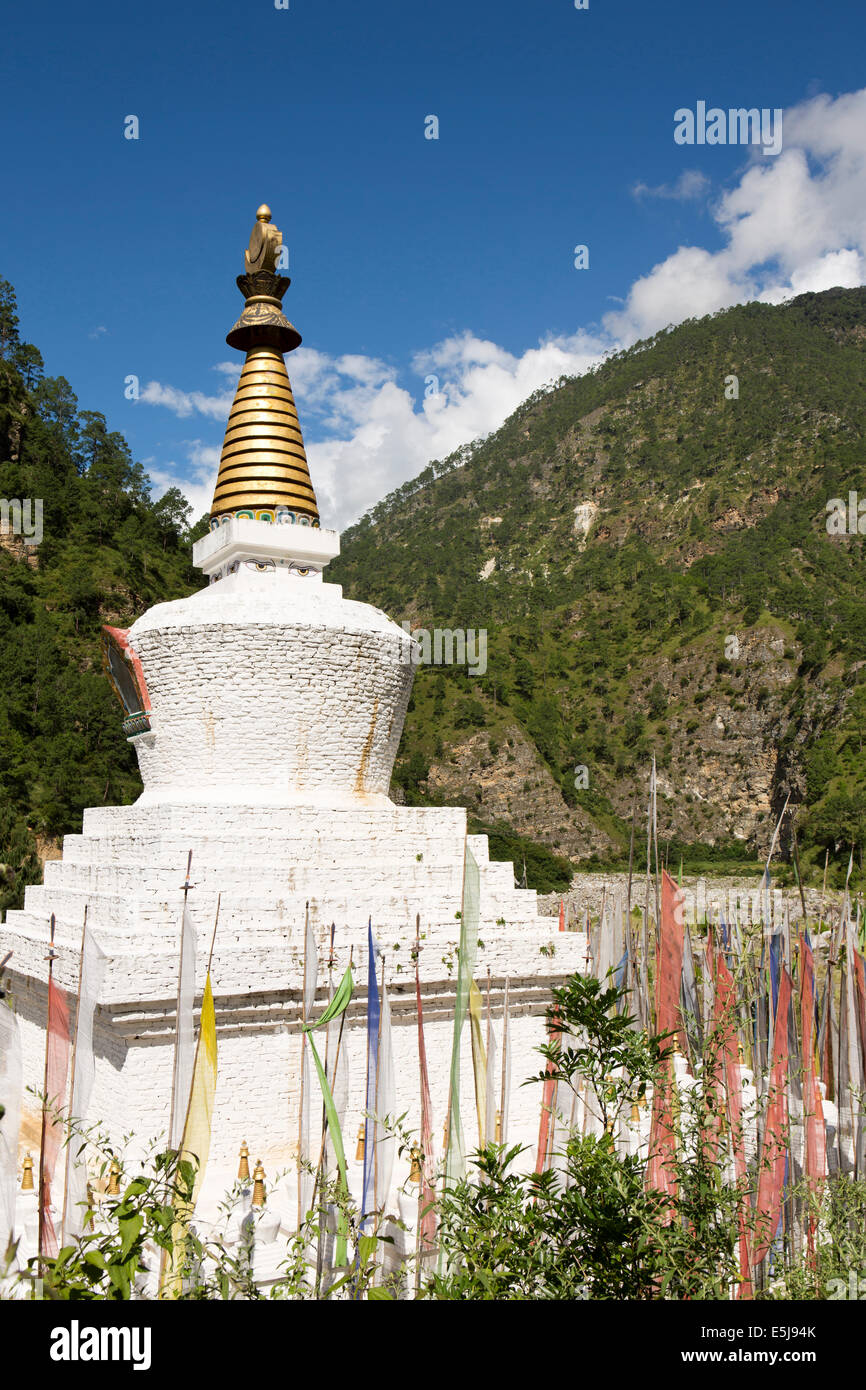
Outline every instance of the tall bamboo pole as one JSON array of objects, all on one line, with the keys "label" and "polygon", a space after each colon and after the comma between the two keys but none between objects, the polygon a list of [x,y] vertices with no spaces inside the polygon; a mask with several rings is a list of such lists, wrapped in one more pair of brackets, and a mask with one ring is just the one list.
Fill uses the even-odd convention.
[{"label": "tall bamboo pole", "polygon": [[[314,1181],[312,1207],[315,1211],[319,1188],[323,1173],[323,1169],[327,1122],[327,1110],[323,1095],[320,1151]],[[323,1257],[323,1213],[320,1217],[316,1249],[316,1289],[320,1288]],[[330,936],[328,963],[328,1005],[329,1007],[333,996],[332,980],[333,976],[335,923],[332,922]],[[325,1036],[324,1065],[325,1075],[328,1079],[330,1027],[329,1024]],[[336,1070],[335,1063],[334,1075],[331,1079],[332,1094]]]},{"label": "tall bamboo pole", "polygon": [[[221,894],[218,893],[214,924],[209,952],[206,974],[206,979],[210,974],[213,954],[220,912]],[[191,1084],[184,1113],[184,1124],[180,1136],[180,1146],[182,1147],[189,1119],[193,1088]],[[201,1023],[200,1023],[194,1056],[193,1073],[193,1081],[195,1076],[201,1044]]]},{"label": "tall bamboo pole", "polygon": [[379,1144],[377,1139],[379,1094],[379,1084],[380,1078],[382,1018],[385,982],[385,961],[383,953],[379,999],[379,1011],[377,1043],[374,1115],[376,1116],[373,1129],[374,1152],[373,1156],[374,1172],[374,1203],[378,1193],[378,1156]]},{"label": "tall bamboo pole", "polygon": [[172,1071],[172,1084],[169,1123],[168,1146],[172,1146],[177,1099],[176,1094],[177,1064],[180,1040],[181,1012],[181,993],[184,958],[184,920],[186,913],[188,894],[191,888],[190,877],[192,854],[191,849],[188,853],[188,860],[183,891],[183,908],[181,916],[178,971],[174,1059]]},{"label": "tall bamboo pole", "polygon": [[307,1025],[306,993],[307,971],[307,945],[309,921],[309,901],[305,906],[305,919],[301,1005],[302,1030],[298,1123],[298,1159],[297,1163],[298,1181],[297,1206],[298,1213],[297,1228],[300,1231],[304,1216],[302,1191],[303,1157],[303,1123],[305,1096],[305,1079],[304,1066],[307,1036],[303,1025]]},{"label": "tall bamboo pole", "polygon": [[509,992],[510,984],[509,977],[506,976],[504,989],[501,1074],[500,1101],[500,1116],[501,1122],[500,1143],[507,1144],[505,1125],[507,1110],[507,1062],[509,1010]]},{"label": "tall bamboo pole", "polygon": [[72,1131],[75,1072],[79,1033],[81,996],[88,906],[85,903],[80,950],[78,984],[76,1002],[75,1026],[69,1082],[69,1100],[67,1124],[67,1145],[66,1178],[64,1189],[61,1232],[65,1229],[68,1209],[68,1180],[70,1168],[70,1148],[72,1141]]},{"label": "tall bamboo pole", "polygon": [[49,1059],[50,1037],[51,988],[53,981],[53,969],[55,957],[54,946],[56,924],[54,912],[50,918],[50,936],[49,953],[46,958],[49,964],[48,981],[48,1000],[46,1018],[46,1037],[42,1107],[38,1189],[39,1193],[38,1236],[38,1253],[40,1270],[44,1249],[46,1205],[45,1174],[45,1149],[47,1130]]}]

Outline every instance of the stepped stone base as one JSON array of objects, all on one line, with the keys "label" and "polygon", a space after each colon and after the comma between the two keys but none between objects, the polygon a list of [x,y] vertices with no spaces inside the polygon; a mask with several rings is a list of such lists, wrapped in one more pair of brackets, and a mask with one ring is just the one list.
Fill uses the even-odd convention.
[{"label": "stepped stone base", "polygon": [[[96,1081],[88,1121],[107,1120],[117,1143],[127,1133],[133,1155],[165,1137],[170,1102],[179,934],[187,856],[192,851],[190,906],[197,929],[197,986],[200,996],[219,895],[221,904],[212,971],[218,1033],[219,1073],[208,1188],[230,1185],[242,1140],[272,1174],[291,1165],[297,1149],[305,908],[308,902],[318,948],[319,983],[314,1016],[325,1006],[331,923],[335,926],[333,981],[338,982],[352,953],[356,989],[344,1031],[350,1078],[345,1140],[354,1179],[362,1166],[352,1163],[363,1112],[366,1057],[367,920],[382,948],[393,1019],[397,1113],[416,1132],[421,1121],[413,947],[420,917],[420,970],[436,1142],[440,1146],[447,1105],[465,846],[468,842],[480,868],[481,916],[475,977],[500,1033],[505,981],[509,979],[512,1054],[509,1139],[535,1146],[542,1089],[520,1085],[543,1065],[534,1048],[545,1040],[544,1017],[552,985],[584,964],[584,936],[558,933],[555,919],[538,917],[535,893],[515,889],[512,865],[489,862],[486,837],[466,837],[466,812],[460,808],[303,809],[296,806],[148,805],[87,810],[81,835],[66,836],[62,859],[45,864],[45,883],[28,888],[23,911],[10,911],[0,933],[1,951],[14,951],[10,967],[25,1052],[25,1085],[42,1088],[49,917],[57,915],[55,981],[75,999],[83,910],[109,960],[94,1027]],[[477,1142],[469,1031],[465,1028],[462,1109],[469,1148]],[[26,1095],[24,1133],[31,1133],[38,1102]],[[398,1161],[395,1183],[408,1176],[408,1158]]]}]

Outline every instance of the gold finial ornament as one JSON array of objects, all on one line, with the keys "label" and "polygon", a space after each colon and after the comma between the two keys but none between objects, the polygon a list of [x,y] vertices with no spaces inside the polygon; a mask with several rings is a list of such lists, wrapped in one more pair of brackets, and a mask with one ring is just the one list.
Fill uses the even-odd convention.
[{"label": "gold finial ornament", "polygon": [[250,1177],[249,1158],[249,1150],[245,1140],[243,1141],[239,1153],[239,1165],[237,1177],[239,1181],[249,1181]]},{"label": "gold finial ornament", "polygon": [[252,1206],[259,1207],[264,1207],[266,1202],[265,1175],[261,1160],[257,1160],[253,1176],[253,1193],[251,1201]]},{"label": "gold finial ornament", "polygon": [[421,1153],[417,1146],[413,1146],[411,1150],[411,1166],[410,1170],[409,1181],[416,1184],[420,1183],[422,1174],[421,1159]]},{"label": "gold finial ornament", "polygon": [[301,336],[282,312],[282,298],[291,283],[289,278],[276,273],[283,236],[271,222],[270,208],[261,204],[244,258],[246,272],[236,280],[245,298],[244,312],[225,339],[229,345],[247,353],[227,425],[211,513],[213,526],[216,518],[239,514],[254,519],[295,522],[318,527],[319,515],[298,417],[283,355],[301,345]]},{"label": "gold finial ornament", "polygon": [[110,1166],[107,1190],[108,1195],[119,1195],[120,1189],[120,1166],[116,1158],[113,1158]]},{"label": "gold finial ornament", "polygon": [[631,1124],[640,1124],[640,1105],[636,1102],[632,1102],[631,1107]]},{"label": "gold finial ornament", "polygon": [[282,242],[282,235],[276,227],[271,225],[271,209],[264,203],[257,210],[256,215],[257,221],[252,231],[248,248],[245,252],[245,273],[250,276],[261,270],[267,270],[274,274]]},{"label": "gold finial ornament", "polygon": [[355,1157],[356,1161],[363,1161],[365,1154],[365,1125],[363,1122],[359,1128],[357,1140],[357,1145]]},{"label": "gold finial ornament", "polygon": [[22,1174],[21,1191],[30,1191],[34,1190],[33,1170],[33,1159],[31,1153],[27,1152],[23,1161],[22,1170]]},{"label": "gold finial ornament", "polygon": [[502,1143],[502,1122],[501,1111],[497,1109],[495,1120],[495,1143]]}]

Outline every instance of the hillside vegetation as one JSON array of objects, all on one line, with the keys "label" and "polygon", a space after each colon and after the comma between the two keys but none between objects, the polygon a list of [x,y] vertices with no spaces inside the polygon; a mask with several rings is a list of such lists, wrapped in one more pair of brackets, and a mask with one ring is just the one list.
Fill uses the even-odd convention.
[{"label": "hillside vegetation", "polygon": [[659,837],[673,855],[722,864],[766,853],[775,820],[790,793],[804,864],[822,865],[828,849],[837,882],[854,843],[859,872],[866,825],[866,683],[866,537],[827,534],[826,502],[866,486],[863,454],[866,417],[866,289],[804,295],[783,306],[745,305],[662,332],[586,374],[535,394],[493,435],[426,470],[387,498],[343,536],[343,554],[330,571],[352,597],[368,599],[415,628],[487,629],[488,670],[475,678],[456,665],[421,666],[398,762],[397,781],[408,801],[465,801],[481,823],[532,836],[573,861],[616,862],[627,853],[633,807],[642,841],[651,755],[659,768]]}]

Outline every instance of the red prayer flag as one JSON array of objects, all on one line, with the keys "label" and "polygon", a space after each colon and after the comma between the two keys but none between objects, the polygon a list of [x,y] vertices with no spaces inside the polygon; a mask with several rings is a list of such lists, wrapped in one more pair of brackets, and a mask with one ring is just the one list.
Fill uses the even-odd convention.
[{"label": "red prayer flag", "polygon": [[666,870],[662,870],[661,915],[657,956],[656,1005],[657,1031],[662,1034],[676,1031],[676,1040],[682,1052],[686,1053],[680,1014],[680,999],[684,943],[683,936],[684,932],[679,889]]},{"label": "red prayer flag", "polygon": [[48,995],[48,1018],[46,1044],[46,1114],[43,1151],[41,1158],[41,1179],[40,1208],[43,1232],[42,1253],[55,1256],[58,1248],[56,1234],[51,1213],[51,1184],[57,1157],[64,1131],[64,1120],[55,1118],[55,1113],[65,1106],[68,1058],[70,1038],[68,1008],[64,993],[55,984],[53,980],[49,980]]},{"label": "red prayer flag", "polygon": [[[536,1167],[535,1171],[538,1175],[545,1170],[550,1160],[550,1150],[552,1130],[551,1122],[557,1087],[556,1078],[551,1074],[555,1069],[554,1063],[549,1059],[546,1066],[547,1078],[544,1083],[540,1121]],[[555,1023],[548,1023],[549,1040],[552,1042],[560,1035]]]},{"label": "red prayer flag", "polygon": [[[820,1181],[827,1176],[826,1134],[821,1094],[818,1085],[814,1032],[814,961],[812,948],[801,935],[802,976],[801,983],[801,1025],[803,1072],[803,1102],[805,1130],[804,1174],[813,1192]],[[814,1241],[817,1219],[815,1213],[810,1213],[806,1222],[808,1249],[811,1257],[815,1252]]]},{"label": "red prayer flag", "polygon": [[[679,1009],[683,954],[683,926],[677,886],[667,871],[662,870],[661,912],[657,945],[656,1008],[657,1031],[661,1034],[675,1033],[681,1047],[683,1043]],[[668,1052],[657,1077],[654,1089],[648,1164],[646,1174],[646,1185],[674,1196],[676,1190],[676,1137],[673,1110],[675,1080],[672,1054]],[[674,1041],[669,1038],[667,1044],[669,1049]]]},{"label": "red prayer flag", "polygon": [[864,956],[854,949],[853,956],[855,983],[855,997],[860,1037],[861,1063],[863,1074],[866,1075],[866,971],[864,971]]},{"label": "red prayer flag", "polygon": [[757,1238],[753,1257],[756,1265],[764,1258],[774,1239],[779,1223],[786,1163],[788,1110],[787,1103],[787,1088],[789,1061],[788,1022],[792,981],[787,969],[781,967],[775,1026],[773,1056],[759,1178],[756,1211]]},{"label": "red prayer flag", "polygon": [[733,980],[722,951],[716,952],[714,1033],[718,1041],[717,1065],[709,1073],[716,1078],[716,1093],[721,1113],[722,1090],[720,1073],[723,1073],[736,1177],[741,1190],[738,1213],[740,1268],[739,1298],[752,1298],[750,1245],[745,1216],[747,1170],[743,1130],[741,1097],[742,1075],[738,1057],[736,1015],[736,993]]}]

